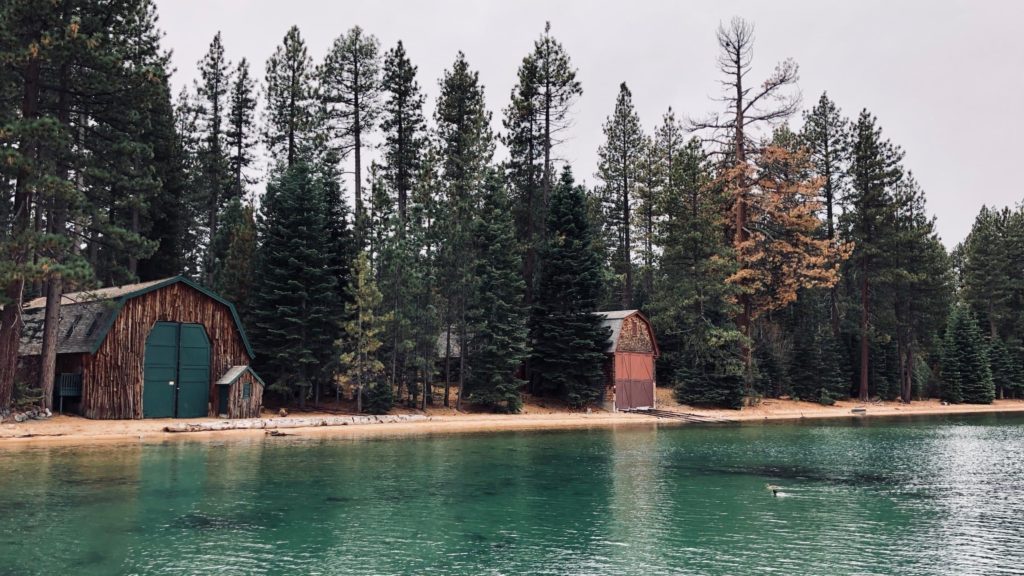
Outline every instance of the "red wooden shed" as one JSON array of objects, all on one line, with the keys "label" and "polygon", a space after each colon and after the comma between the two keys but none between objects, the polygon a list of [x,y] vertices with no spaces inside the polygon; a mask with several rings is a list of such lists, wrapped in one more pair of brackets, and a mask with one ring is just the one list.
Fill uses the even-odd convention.
[{"label": "red wooden shed", "polygon": [[605,372],[607,385],[606,406],[614,410],[655,408],[655,360],[659,354],[654,332],[649,320],[637,310],[599,311],[605,326],[609,327],[612,332],[606,352]]}]

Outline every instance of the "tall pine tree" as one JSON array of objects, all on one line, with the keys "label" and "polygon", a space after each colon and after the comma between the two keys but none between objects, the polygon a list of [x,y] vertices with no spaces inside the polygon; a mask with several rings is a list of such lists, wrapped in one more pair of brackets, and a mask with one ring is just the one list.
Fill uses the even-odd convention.
[{"label": "tall pine tree", "polygon": [[603,361],[605,348],[610,337],[610,331],[596,314],[601,291],[601,262],[594,246],[595,233],[587,216],[586,198],[582,189],[575,184],[571,171],[566,167],[553,193],[547,226],[548,242],[542,255],[545,265],[540,274],[538,296],[530,327],[534,389],[535,393],[561,396],[572,406],[581,406],[598,401],[602,396],[604,389]]}]

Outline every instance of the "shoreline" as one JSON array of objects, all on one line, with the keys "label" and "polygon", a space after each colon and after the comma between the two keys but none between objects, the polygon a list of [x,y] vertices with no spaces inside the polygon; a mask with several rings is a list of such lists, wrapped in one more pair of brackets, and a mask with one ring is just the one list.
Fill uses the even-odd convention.
[{"label": "shoreline", "polygon": [[[284,435],[297,438],[328,438],[351,439],[420,436],[473,433],[564,430],[594,428],[650,426],[683,426],[691,423],[634,413],[552,411],[537,413],[528,412],[520,414],[460,413],[428,413],[426,419],[385,423],[288,428]],[[91,420],[75,416],[55,416],[46,420],[0,424],[0,450],[36,446],[126,443],[160,443],[172,441],[215,441],[269,436],[263,428],[173,433],[164,431],[164,427],[171,424],[225,422],[221,419]],[[738,410],[696,409],[660,399],[658,409],[728,419],[731,423],[718,425],[866,418],[925,417],[982,414],[1024,414],[1024,400],[998,400],[990,405],[943,405],[935,400],[920,401],[907,405],[890,402],[864,404],[854,401],[842,401],[831,407],[789,400],[766,400],[759,405]],[[867,410],[861,415],[850,411],[859,406]],[[395,411],[401,414],[423,414],[417,411]],[[303,414],[301,418],[310,418],[312,414]]]}]

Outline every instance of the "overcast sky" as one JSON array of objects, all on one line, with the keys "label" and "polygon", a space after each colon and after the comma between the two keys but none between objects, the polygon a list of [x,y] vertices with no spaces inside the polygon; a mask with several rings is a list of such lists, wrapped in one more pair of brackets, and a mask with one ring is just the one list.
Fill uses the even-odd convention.
[{"label": "overcast sky", "polygon": [[798,63],[805,108],[810,108],[824,90],[852,118],[865,107],[876,115],[885,135],[906,150],[905,165],[913,171],[926,192],[930,211],[937,216],[939,232],[949,248],[964,238],[981,205],[1014,205],[1022,200],[1021,186],[1013,174],[1022,157],[1024,117],[1019,108],[1024,98],[1024,1],[965,1],[720,1],[466,0],[424,1],[202,0],[156,0],[167,47],[173,50],[175,91],[196,78],[196,64],[220,29],[229,59],[249,58],[256,76],[262,77],[264,64],[292,23],[298,25],[314,59],[319,62],[334,39],[356,24],[378,37],[384,50],[402,39],[428,97],[428,113],[432,113],[438,79],[460,49],[480,75],[497,131],[518,68],[547,21],[572,58],[585,93],[575,106],[575,124],[558,155],[572,163],[577,177],[593,182],[604,119],[611,113],[620,82],[627,81],[645,129],[652,130],[670,105],[681,116],[700,116],[714,110],[717,85],[715,28],[737,14],[756,24],[753,79],[759,83],[779,61],[792,56]]}]

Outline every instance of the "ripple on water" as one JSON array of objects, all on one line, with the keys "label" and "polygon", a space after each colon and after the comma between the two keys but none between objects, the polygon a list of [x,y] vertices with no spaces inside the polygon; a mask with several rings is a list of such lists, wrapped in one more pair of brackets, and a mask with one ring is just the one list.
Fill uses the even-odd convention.
[{"label": "ripple on water", "polygon": [[[1021,573],[1024,548],[1024,418],[979,418],[905,422],[574,431],[564,433],[483,435],[363,442],[322,440],[145,446],[131,451],[47,449],[4,455],[0,466],[0,573],[153,574],[571,574],[873,574],[940,575]],[[785,497],[773,497],[766,484],[779,485]]]}]

